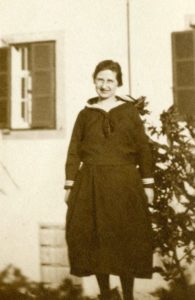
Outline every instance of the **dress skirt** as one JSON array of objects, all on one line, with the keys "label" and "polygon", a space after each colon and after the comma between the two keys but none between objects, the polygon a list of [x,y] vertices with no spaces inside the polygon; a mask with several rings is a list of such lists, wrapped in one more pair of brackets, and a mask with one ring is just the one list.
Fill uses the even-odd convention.
[{"label": "dress skirt", "polygon": [[67,242],[71,273],[78,276],[86,276],[99,273],[118,275],[132,274],[132,276],[142,278],[151,278],[152,272],[152,233],[147,201],[144,191],[139,171],[134,164],[128,163],[119,165],[88,165],[84,164],[78,172],[76,179],[68,200],[68,209],[66,217],[66,238]]}]

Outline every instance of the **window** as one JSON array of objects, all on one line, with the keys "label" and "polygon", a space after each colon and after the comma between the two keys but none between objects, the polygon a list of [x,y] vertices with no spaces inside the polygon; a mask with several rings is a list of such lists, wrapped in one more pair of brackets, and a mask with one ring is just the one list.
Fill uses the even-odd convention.
[{"label": "window", "polygon": [[195,114],[195,30],[187,30],[189,31],[177,32],[172,33],[172,43],[173,65],[173,79],[174,101],[177,106],[178,106],[179,112],[181,116],[189,115],[194,116]]},{"label": "window", "polygon": [[21,129],[52,129],[56,127],[56,119],[55,82],[55,42],[51,41],[47,42],[37,42],[21,44],[13,44],[8,48],[1,48],[0,51],[0,128]]}]

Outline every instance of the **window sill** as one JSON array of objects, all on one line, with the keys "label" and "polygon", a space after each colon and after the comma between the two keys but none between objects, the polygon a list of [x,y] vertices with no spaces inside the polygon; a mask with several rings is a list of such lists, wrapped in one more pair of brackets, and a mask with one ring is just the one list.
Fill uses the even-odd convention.
[{"label": "window sill", "polygon": [[65,137],[65,130],[63,129],[49,129],[51,130],[45,129],[27,130],[16,130],[2,129],[0,132],[1,135],[3,140],[8,140],[19,139],[17,140],[27,139],[25,140],[32,139],[36,140],[39,139],[43,140],[52,139],[64,139]]}]

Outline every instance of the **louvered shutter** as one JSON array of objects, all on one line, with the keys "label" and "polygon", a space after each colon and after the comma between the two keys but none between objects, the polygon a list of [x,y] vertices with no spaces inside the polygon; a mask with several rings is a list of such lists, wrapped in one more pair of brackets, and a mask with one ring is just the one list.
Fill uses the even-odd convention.
[{"label": "louvered shutter", "polygon": [[9,56],[9,48],[0,48],[0,128],[8,128],[9,126],[9,94],[10,96],[9,87]]},{"label": "louvered shutter", "polygon": [[172,47],[173,69],[173,80],[174,102],[178,106],[179,112],[181,116],[190,115],[195,115],[195,30],[187,30],[189,31],[177,32],[172,33]]},{"label": "louvered shutter", "polygon": [[55,42],[42,42],[40,43],[35,43],[31,44],[30,51],[30,60],[32,75],[32,128],[55,128]]}]

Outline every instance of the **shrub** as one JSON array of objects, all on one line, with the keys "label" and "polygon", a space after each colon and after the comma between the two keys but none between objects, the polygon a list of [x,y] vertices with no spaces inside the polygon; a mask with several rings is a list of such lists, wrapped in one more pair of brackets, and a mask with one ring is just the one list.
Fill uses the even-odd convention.
[{"label": "shrub", "polygon": [[[195,136],[194,119],[187,117],[185,122],[178,121],[177,109],[173,106],[163,112],[160,117],[161,124],[159,128],[152,126],[148,127],[151,138],[151,143],[154,157],[155,197],[154,202],[151,208],[151,213],[153,226],[154,246],[161,254],[163,266],[155,269],[160,272],[165,279],[170,282],[171,291],[178,295],[174,298],[165,291],[162,299],[166,300],[173,299],[195,299],[195,294],[192,298],[192,290],[189,286],[189,282],[185,273],[187,266],[191,264],[194,260],[195,254],[195,163]],[[147,103],[145,97],[141,97],[137,101],[133,101],[140,111],[140,114],[145,115],[149,113],[146,109]]]}]

